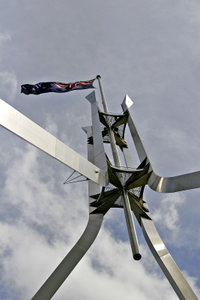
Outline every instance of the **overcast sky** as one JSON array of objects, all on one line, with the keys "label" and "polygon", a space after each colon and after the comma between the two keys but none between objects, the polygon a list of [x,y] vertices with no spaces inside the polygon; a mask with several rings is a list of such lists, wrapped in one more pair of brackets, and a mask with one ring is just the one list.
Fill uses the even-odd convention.
[{"label": "overcast sky", "polygon": [[[92,79],[100,73],[110,112],[121,112],[121,103],[126,93],[134,100],[134,119],[156,170],[160,175],[171,176],[200,170],[200,134],[199,130],[200,92],[200,3],[196,0],[117,0],[113,1],[77,0],[36,0],[32,1],[22,0],[9,1],[0,0],[0,97],[74,149],[86,157],[87,143],[86,136],[81,127],[91,125],[89,104],[84,97],[91,91],[75,91],[65,94],[45,94],[37,96],[20,94],[20,84],[47,81],[69,82]],[[1,171],[0,234],[0,299],[5,300],[30,299],[78,239],[86,226],[88,214],[87,184],[62,185],[71,170],[49,157],[12,134],[1,128],[0,132],[1,144],[0,167]],[[122,211],[113,209],[105,217],[104,225],[93,246],[64,284],[53,298],[59,300],[72,299],[103,300],[139,299],[175,300],[177,297],[155,262],[144,240],[139,226],[137,226],[142,258],[139,262],[133,261]],[[199,269],[200,263],[200,189],[172,194],[158,194],[147,188],[145,195],[159,232],[175,260],[199,297],[200,279]],[[101,102],[97,84],[95,82],[97,99]],[[134,156],[135,164],[139,160]]]}]

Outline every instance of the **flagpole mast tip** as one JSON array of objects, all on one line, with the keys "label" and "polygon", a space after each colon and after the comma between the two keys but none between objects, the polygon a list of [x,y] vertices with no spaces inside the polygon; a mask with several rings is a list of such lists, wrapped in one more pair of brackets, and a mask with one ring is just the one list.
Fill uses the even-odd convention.
[{"label": "flagpole mast tip", "polygon": [[96,76],[97,79],[101,79],[101,76],[99,75]]}]

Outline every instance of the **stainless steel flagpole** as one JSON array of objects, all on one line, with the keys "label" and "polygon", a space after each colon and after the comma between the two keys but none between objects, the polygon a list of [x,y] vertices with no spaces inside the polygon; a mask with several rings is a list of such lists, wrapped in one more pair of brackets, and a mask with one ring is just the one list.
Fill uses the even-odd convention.
[{"label": "stainless steel flagpole", "polygon": [[[108,127],[108,133],[110,138],[110,142],[112,151],[113,157],[115,164],[116,167],[120,167],[121,166],[117,150],[116,145],[114,134],[111,128],[111,126],[110,122],[108,118],[105,119],[107,119]],[[110,114],[109,113],[105,97],[104,96],[104,95],[101,83],[101,76],[99,75],[97,75],[97,79],[99,84],[99,87],[101,95],[103,107],[106,114]]]},{"label": "stainless steel flagpole", "polygon": [[[126,190],[123,188],[122,198],[125,217],[129,236],[132,251],[134,260],[138,260],[141,259],[141,255],[139,252],[139,248],[137,236],[135,227],[134,222],[132,217],[132,213],[128,195]],[[121,165],[117,149],[116,144],[114,133],[111,127],[112,125],[110,122],[109,118],[107,116],[108,130],[108,134],[110,138],[110,142],[114,161],[116,167],[121,168]],[[96,79],[97,78],[98,82],[104,110],[105,113],[109,115],[108,107],[106,101],[103,91],[103,90],[101,82],[101,76],[97,75]],[[121,180],[120,180],[123,186],[123,180],[121,177]]]}]

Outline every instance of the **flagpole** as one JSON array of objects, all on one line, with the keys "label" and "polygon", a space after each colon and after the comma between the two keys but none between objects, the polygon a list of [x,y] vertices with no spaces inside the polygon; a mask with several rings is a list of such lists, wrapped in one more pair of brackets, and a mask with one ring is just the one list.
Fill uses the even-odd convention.
[{"label": "flagpole", "polygon": [[[124,211],[129,237],[134,260],[138,260],[141,259],[141,255],[139,251],[139,247],[138,242],[136,231],[134,223],[132,216],[132,213],[129,199],[127,191],[123,188],[123,192],[122,197]],[[107,117],[108,129],[108,133],[110,138],[110,142],[113,155],[114,162],[116,167],[121,168],[121,165],[116,145],[116,141],[115,138],[114,133],[111,127],[112,125],[109,120]],[[109,114],[108,108],[101,83],[101,76],[97,75],[96,79],[97,78],[101,95],[103,107],[106,114]],[[123,178],[120,179],[121,183],[123,184]]]},{"label": "flagpole", "polygon": [[96,77],[98,81],[100,91],[102,100],[103,108],[104,106],[104,111],[105,113],[109,113],[106,101],[104,95],[102,86],[101,82],[100,78],[101,80],[101,76],[99,75],[96,76]]},{"label": "flagpole", "polygon": [[[117,151],[115,139],[113,131],[112,131],[110,122],[107,117],[106,119],[108,124],[108,133],[110,138],[110,142],[112,151],[113,157],[115,164],[116,167],[121,167],[121,166],[118,153]],[[102,102],[104,110],[105,113],[109,114],[108,108],[105,97],[103,91],[103,89],[101,83],[101,77],[100,75],[96,75],[98,76],[96,77],[98,81],[100,91],[102,100]]]}]

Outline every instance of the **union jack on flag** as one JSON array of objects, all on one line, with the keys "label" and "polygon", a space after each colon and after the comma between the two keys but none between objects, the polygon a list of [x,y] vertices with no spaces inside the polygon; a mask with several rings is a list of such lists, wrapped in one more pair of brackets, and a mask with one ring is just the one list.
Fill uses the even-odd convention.
[{"label": "union jack on flag", "polygon": [[72,83],[51,82],[40,82],[36,84],[32,85],[33,84],[27,84],[21,85],[21,93],[23,93],[27,95],[32,94],[38,95],[39,94],[51,92],[62,93],[71,91],[75,90],[79,90],[84,89],[94,88],[93,83],[94,82],[96,78],[93,79],[88,81],[79,81]]}]

